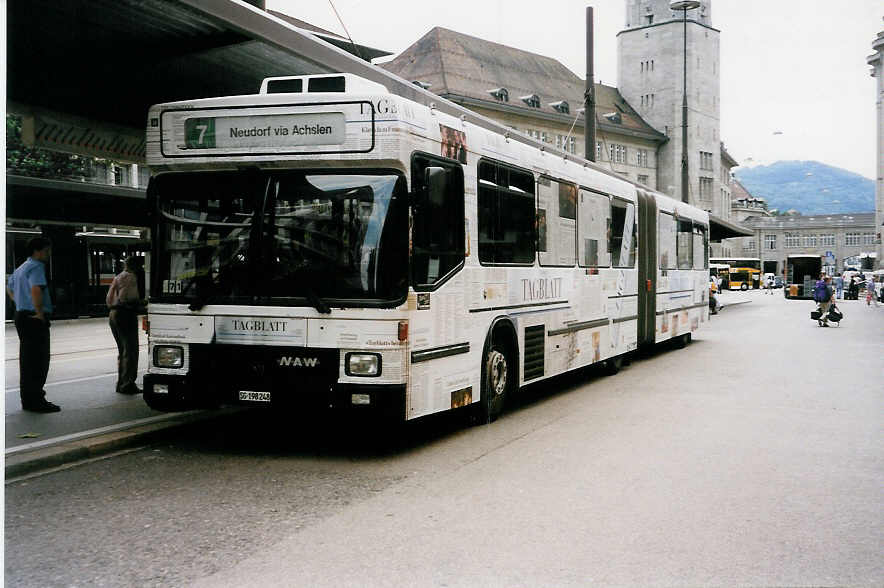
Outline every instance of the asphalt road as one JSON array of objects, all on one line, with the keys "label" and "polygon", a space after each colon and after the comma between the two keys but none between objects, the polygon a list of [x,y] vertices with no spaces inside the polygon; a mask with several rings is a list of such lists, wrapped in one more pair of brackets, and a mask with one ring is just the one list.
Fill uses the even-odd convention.
[{"label": "asphalt road", "polygon": [[[21,410],[19,394],[18,338],[11,323],[6,323],[4,368],[5,386],[5,443],[8,448],[161,414],[148,408],[139,396],[120,395],[115,392],[117,369],[117,350],[106,318],[53,322],[51,328],[51,354],[50,369],[46,385],[47,399],[61,406],[63,412],[49,415],[30,413]],[[147,336],[139,330],[141,344],[139,382],[147,367]]]},{"label": "asphalt road", "polygon": [[532,390],[491,426],[467,427],[457,418],[436,418],[409,427],[393,442],[374,443],[379,431],[336,422],[254,412],[190,428],[170,441],[6,485],[5,583],[11,586],[107,585],[305,586],[864,585],[880,585],[884,576],[884,449],[881,442],[884,389],[884,309],[844,301],[842,327],[822,329],[808,318],[812,303],[753,293],[752,302],[724,310],[683,350],[666,350],[636,362],[611,378],[587,372]]}]

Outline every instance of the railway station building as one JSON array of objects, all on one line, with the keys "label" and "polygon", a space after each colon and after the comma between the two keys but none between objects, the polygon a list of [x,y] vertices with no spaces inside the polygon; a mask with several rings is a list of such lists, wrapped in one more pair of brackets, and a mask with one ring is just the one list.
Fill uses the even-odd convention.
[{"label": "railway station building", "polygon": [[[711,0],[702,0],[700,8],[687,13],[687,38],[683,33],[682,13],[670,10],[668,0],[626,0],[626,26],[618,35],[619,87],[595,83],[596,162],[625,178],[681,199],[681,110],[684,42],[686,38],[688,55],[696,57],[697,66],[689,68],[687,97],[690,113],[688,144],[690,182],[688,202],[726,221],[731,220],[731,171],[738,163],[725,149],[719,133],[719,31],[711,26]],[[584,80],[555,59],[436,26],[382,68],[432,92],[563,151],[585,157]]]},{"label": "railway station building", "polygon": [[[585,157],[584,124],[583,112],[585,81],[555,59],[436,26],[393,60],[382,65],[388,71],[427,88],[442,97],[471,109],[512,129],[579,157]],[[595,160],[626,178],[657,190],[657,151],[668,138],[648,124],[620,94],[617,88],[595,83],[597,134]]]},{"label": "railway station building", "polygon": [[740,224],[754,231],[754,236],[729,240],[742,242],[742,247],[731,252],[733,256],[750,257],[760,257],[765,272],[769,271],[780,275],[784,268],[784,261],[789,254],[812,254],[824,257],[824,265],[829,273],[840,273],[849,268],[863,269],[864,258],[867,265],[875,258],[875,212],[862,213],[811,215],[788,214],[779,216],[760,214],[743,219]]}]

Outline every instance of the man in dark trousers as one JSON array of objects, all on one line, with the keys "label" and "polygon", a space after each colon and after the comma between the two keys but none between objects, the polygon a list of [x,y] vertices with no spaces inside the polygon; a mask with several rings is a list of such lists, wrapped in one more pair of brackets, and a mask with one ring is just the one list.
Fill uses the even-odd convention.
[{"label": "man in dark trousers", "polygon": [[122,394],[137,394],[142,393],[136,384],[139,349],[137,317],[140,298],[134,258],[130,257],[124,261],[124,270],[115,277],[106,296],[106,302],[109,308],[109,323],[118,348],[118,375],[116,391]]},{"label": "man in dark trousers", "polygon": [[49,318],[53,309],[46,274],[46,265],[51,254],[51,242],[42,236],[29,240],[28,247],[31,256],[13,272],[7,283],[7,292],[15,305],[14,321],[20,342],[19,360],[20,370],[20,396],[23,410],[40,413],[60,412],[60,407],[46,400],[44,387],[48,374],[50,358],[50,323]]}]

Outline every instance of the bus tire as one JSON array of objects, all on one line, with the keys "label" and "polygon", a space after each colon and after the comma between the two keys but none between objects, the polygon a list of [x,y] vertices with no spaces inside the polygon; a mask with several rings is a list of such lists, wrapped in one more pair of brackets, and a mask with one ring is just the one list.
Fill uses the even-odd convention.
[{"label": "bus tire", "polygon": [[748,286],[745,282],[741,284],[740,289],[744,291],[748,290]]},{"label": "bus tire", "polygon": [[606,359],[604,365],[603,370],[605,374],[611,376],[617,374],[622,368],[624,363],[624,359],[622,355]]},{"label": "bus tire", "polygon": [[498,342],[494,342],[484,354],[482,366],[482,383],[480,404],[482,421],[486,423],[492,422],[497,419],[503,409],[507,394],[513,387],[515,368],[511,354],[506,346]]},{"label": "bus tire", "polygon": [[686,347],[691,341],[691,334],[687,333],[677,337],[673,339],[673,343],[677,349],[682,349]]}]

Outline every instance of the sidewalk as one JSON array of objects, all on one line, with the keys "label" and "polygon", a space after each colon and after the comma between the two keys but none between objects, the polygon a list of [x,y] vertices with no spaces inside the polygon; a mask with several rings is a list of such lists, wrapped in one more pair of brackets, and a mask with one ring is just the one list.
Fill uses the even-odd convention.
[{"label": "sidewalk", "polygon": [[[61,413],[38,414],[21,411],[19,394],[18,340],[14,325],[8,322],[5,327],[5,467],[7,477],[87,457],[133,444],[146,442],[146,437],[179,425],[213,416],[216,411],[194,411],[186,413],[160,413],[149,408],[140,396],[128,396],[115,393],[117,350],[106,318],[53,321],[51,328],[51,349],[50,370],[46,385],[47,399],[62,406]],[[147,351],[147,335],[140,331],[141,346],[139,378],[146,371]]]}]

